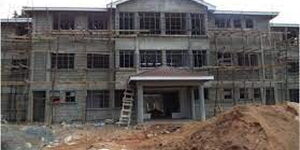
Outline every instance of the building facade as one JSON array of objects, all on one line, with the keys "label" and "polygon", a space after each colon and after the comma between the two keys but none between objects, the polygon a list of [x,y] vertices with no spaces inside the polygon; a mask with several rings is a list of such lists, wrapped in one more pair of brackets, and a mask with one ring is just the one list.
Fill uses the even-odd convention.
[{"label": "building facade", "polygon": [[[276,104],[287,100],[299,101],[299,26],[281,26],[269,23],[271,19],[277,16],[278,12],[232,11],[226,11],[216,10],[215,6],[199,0],[125,0],[110,4],[105,8],[24,7],[23,11],[30,17],[30,46],[27,59],[28,68],[26,83],[26,107],[22,114],[26,116],[26,120],[31,121],[59,122],[64,121],[91,121],[105,119],[119,119],[124,91],[129,87],[134,89],[134,95],[133,120],[140,122],[153,119],[204,119],[238,104],[256,103],[263,104]],[[2,89],[9,89],[9,85],[2,85]],[[10,51],[3,46],[1,51],[5,50]],[[2,54],[2,61],[7,57]],[[2,78],[2,82],[7,79]]]}]

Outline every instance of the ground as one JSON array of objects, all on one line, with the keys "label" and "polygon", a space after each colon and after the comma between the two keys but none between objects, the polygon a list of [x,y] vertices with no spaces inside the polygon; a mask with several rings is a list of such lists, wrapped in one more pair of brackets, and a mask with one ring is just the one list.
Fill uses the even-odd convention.
[{"label": "ground", "polygon": [[[265,106],[237,106],[232,109],[221,114],[205,122],[200,122],[194,121],[182,123],[151,123],[134,126],[128,129],[112,125],[94,124],[78,125],[80,124],[65,124],[55,125],[45,128],[51,130],[52,134],[48,134],[47,140],[38,146],[46,150],[111,150],[122,150],[158,149],[171,150],[175,149],[208,150],[299,150],[299,116],[298,112],[299,104],[281,104],[283,105]],[[32,149],[36,146],[33,141],[26,141],[24,145]],[[28,127],[24,130],[24,126],[21,131],[28,131]],[[53,135],[54,140],[50,141]]]}]

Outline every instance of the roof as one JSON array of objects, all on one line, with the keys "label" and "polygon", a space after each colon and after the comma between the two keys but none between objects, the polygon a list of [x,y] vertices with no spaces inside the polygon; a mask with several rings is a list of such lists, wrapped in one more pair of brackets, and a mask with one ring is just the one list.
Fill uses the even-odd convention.
[{"label": "roof", "polygon": [[278,12],[262,11],[241,11],[225,10],[216,10],[212,13],[215,14],[222,14],[237,15],[253,15],[268,16],[276,16],[280,13]]},{"label": "roof", "polygon": [[[210,10],[215,10],[216,8],[217,7],[213,5],[204,1],[205,0],[190,0],[196,2],[197,3],[205,6]],[[112,3],[112,7],[116,7],[118,5],[132,0],[117,0]],[[111,2],[110,4],[107,5],[110,6],[111,6]]]},{"label": "roof", "polygon": [[1,19],[1,23],[27,23],[32,21],[32,19],[30,18],[8,18],[6,19]]},{"label": "roof", "polygon": [[192,70],[173,68],[175,67],[158,67],[160,68],[153,69],[130,77],[129,81],[173,81],[177,80],[184,81],[191,81],[208,80],[212,80],[215,78],[212,76],[210,76],[206,73],[208,72],[193,72]]},{"label": "roof", "polygon": [[270,23],[270,26],[273,27],[298,27],[299,29],[300,25],[299,24],[295,24],[285,23]]},{"label": "roof", "polygon": [[89,7],[23,7],[23,10],[26,11],[78,11],[95,12],[105,12],[108,10],[105,8]]}]

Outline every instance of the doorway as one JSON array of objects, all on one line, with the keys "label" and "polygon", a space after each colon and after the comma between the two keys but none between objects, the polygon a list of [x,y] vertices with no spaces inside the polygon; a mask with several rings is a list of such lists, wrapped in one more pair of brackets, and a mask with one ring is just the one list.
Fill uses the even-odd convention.
[{"label": "doorway", "polygon": [[45,108],[46,92],[44,91],[33,91],[33,121],[38,122],[44,122],[45,120]]},{"label": "doorway", "polygon": [[172,113],[176,113],[180,112],[179,93],[178,91],[165,91],[161,92],[154,92],[148,93],[144,95],[144,99],[146,106],[146,113],[149,117],[146,118],[149,119],[172,119]]}]

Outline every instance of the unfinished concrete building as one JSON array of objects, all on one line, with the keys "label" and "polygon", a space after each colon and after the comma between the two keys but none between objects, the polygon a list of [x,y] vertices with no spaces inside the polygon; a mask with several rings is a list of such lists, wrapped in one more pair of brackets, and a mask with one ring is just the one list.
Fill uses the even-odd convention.
[{"label": "unfinished concrete building", "polygon": [[[270,24],[270,20],[277,16],[278,12],[234,11],[226,11],[216,10],[216,7],[201,0],[121,0],[110,4],[105,8],[24,7],[23,11],[31,18],[30,50],[24,56],[29,56],[28,67],[28,78],[25,83],[29,87],[22,92],[27,94],[19,100],[26,100],[26,121],[44,121],[48,123],[66,121],[93,121],[105,119],[114,119],[124,123],[136,122],[141,123],[147,120],[160,119],[199,119],[204,120],[235,105],[251,103],[266,104],[274,104],[289,100],[294,101],[299,101],[299,62],[299,26],[293,26]],[[11,92],[2,97],[2,101],[10,101]],[[2,93],[9,92],[9,84],[7,88],[3,88]],[[2,45],[2,51],[11,51]],[[2,64],[6,57],[2,54]],[[5,29],[1,26],[3,35]],[[3,83],[7,78],[2,78]],[[10,65],[14,63],[7,61]]]}]

